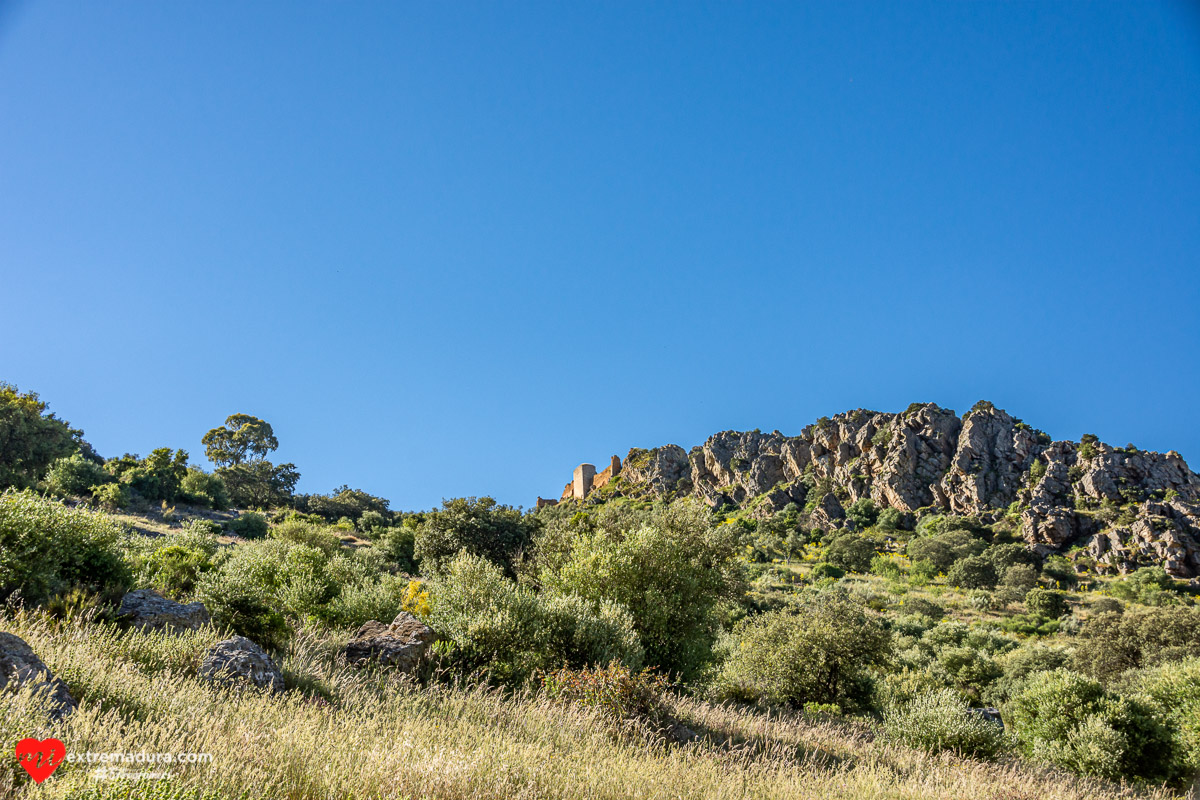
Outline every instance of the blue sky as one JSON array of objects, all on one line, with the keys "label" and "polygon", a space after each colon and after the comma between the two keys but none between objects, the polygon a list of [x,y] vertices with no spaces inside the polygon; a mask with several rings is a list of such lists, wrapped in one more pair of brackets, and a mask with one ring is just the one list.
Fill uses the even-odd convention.
[{"label": "blue sky", "polygon": [[961,411],[985,397],[1061,439],[1093,431],[1107,441],[1200,456],[1200,13],[1185,3],[425,3],[37,2],[3,6],[0,28],[0,378],[38,392],[106,455],[182,446],[202,462],[201,435],[235,411],[267,418],[310,493],[347,483],[390,498],[394,508],[432,507],[444,497],[488,494],[515,505],[558,494],[575,464],[666,442],[692,447],[717,430],[757,428],[795,433],[816,417],[858,407],[893,410],[927,400]]}]

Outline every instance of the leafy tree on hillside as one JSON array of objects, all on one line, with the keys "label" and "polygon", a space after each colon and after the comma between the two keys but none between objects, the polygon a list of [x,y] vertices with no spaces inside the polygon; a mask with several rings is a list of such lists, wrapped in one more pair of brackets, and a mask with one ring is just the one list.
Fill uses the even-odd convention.
[{"label": "leafy tree on hillside", "polygon": [[276,465],[265,459],[268,453],[278,448],[279,443],[270,424],[259,418],[241,413],[228,416],[223,426],[209,430],[202,438],[208,459],[218,466],[215,474],[223,480],[232,503],[242,507],[269,507],[289,503],[300,476],[293,463]]},{"label": "leafy tree on hillside", "polygon": [[68,456],[83,449],[86,454],[91,454],[91,448],[82,441],[82,431],[71,428],[66,421],[58,419],[54,413],[47,413],[47,405],[33,392],[20,393],[16,386],[0,382],[0,487],[7,486],[27,487],[35,484],[55,460]]},{"label": "leafy tree on hillside", "polygon": [[255,461],[265,460],[267,453],[278,449],[278,441],[270,424],[256,417],[239,413],[228,417],[223,426],[209,430],[202,438],[202,443],[206,448],[206,457],[221,468],[239,465],[248,460]]},{"label": "leafy tree on hillside", "polygon": [[424,570],[438,571],[461,551],[483,557],[503,568],[509,576],[513,576],[516,560],[529,548],[535,534],[540,527],[540,520],[535,516],[522,514],[519,510],[498,503],[491,497],[472,498],[444,500],[442,509],[430,513],[418,529],[415,540],[415,556]]}]

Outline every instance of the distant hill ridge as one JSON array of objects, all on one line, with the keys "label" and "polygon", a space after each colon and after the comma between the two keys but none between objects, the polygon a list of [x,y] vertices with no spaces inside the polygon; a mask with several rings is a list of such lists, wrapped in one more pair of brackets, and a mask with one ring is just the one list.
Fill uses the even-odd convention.
[{"label": "distant hill ridge", "polygon": [[676,445],[630,450],[623,464],[614,457],[612,475],[597,488],[564,492],[563,500],[597,504],[617,497],[670,499],[692,495],[712,507],[735,506],[757,516],[770,516],[791,503],[803,508],[811,527],[828,530],[846,526],[845,508],[863,498],[906,513],[910,523],[923,512],[978,516],[987,522],[1011,519],[1023,539],[1043,553],[1082,549],[1095,559],[1099,570],[1124,572],[1142,565],[1160,565],[1177,578],[1200,576],[1200,479],[1177,452],[1160,453],[1112,447],[1089,435],[1079,442],[1057,441],[983,400],[962,417],[933,403],[914,404],[899,414],[858,409],[819,420],[794,436],[756,431],[716,433],[688,453]]}]

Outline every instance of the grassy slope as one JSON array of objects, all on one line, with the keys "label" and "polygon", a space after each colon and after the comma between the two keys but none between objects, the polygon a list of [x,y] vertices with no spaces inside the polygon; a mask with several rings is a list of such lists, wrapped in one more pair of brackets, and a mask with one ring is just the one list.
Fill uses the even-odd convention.
[{"label": "grassy slope", "polygon": [[993,799],[1163,797],[1170,795],[1099,784],[1013,762],[992,764],[915,752],[883,743],[863,724],[768,716],[685,700],[676,701],[677,714],[709,737],[688,746],[667,745],[646,732],[617,733],[586,712],[532,697],[508,697],[480,688],[417,687],[387,675],[350,672],[336,667],[334,642],[302,635],[284,660],[290,685],[304,688],[276,698],[215,690],[191,677],[203,649],[220,636],[212,630],[175,638],[117,631],[79,621],[58,625],[39,615],[0,616],[0,628],[25,638],[81,701],[79,710],[60,726],[49,726],[28,694],[0,695],[0,738],[9,751],[19,738],[57,736],[70,751],[188,751],[212,753],[211,766],[174,767],[172,780],[162,786],[91,780],[89,767],[65,764],[41,786],[14,783],[24,776],[12,760],[0,761],[0,798],[101,798],[234,797],[299,800],[303,798],[914,798],[974,798]]}]

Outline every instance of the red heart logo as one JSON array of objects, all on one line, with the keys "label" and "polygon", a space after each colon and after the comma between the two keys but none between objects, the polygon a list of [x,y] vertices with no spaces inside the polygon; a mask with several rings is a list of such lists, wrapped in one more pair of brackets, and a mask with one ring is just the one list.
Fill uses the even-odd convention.
[{"label": "red heart logo", "polygon": [[21,766],[26,770],[36,783],[40,784],[53,773],[65,758],[65,746],[60,740],[52,738],[41,740],[27,738],[18,742],[15,749],[15,753]]}]

